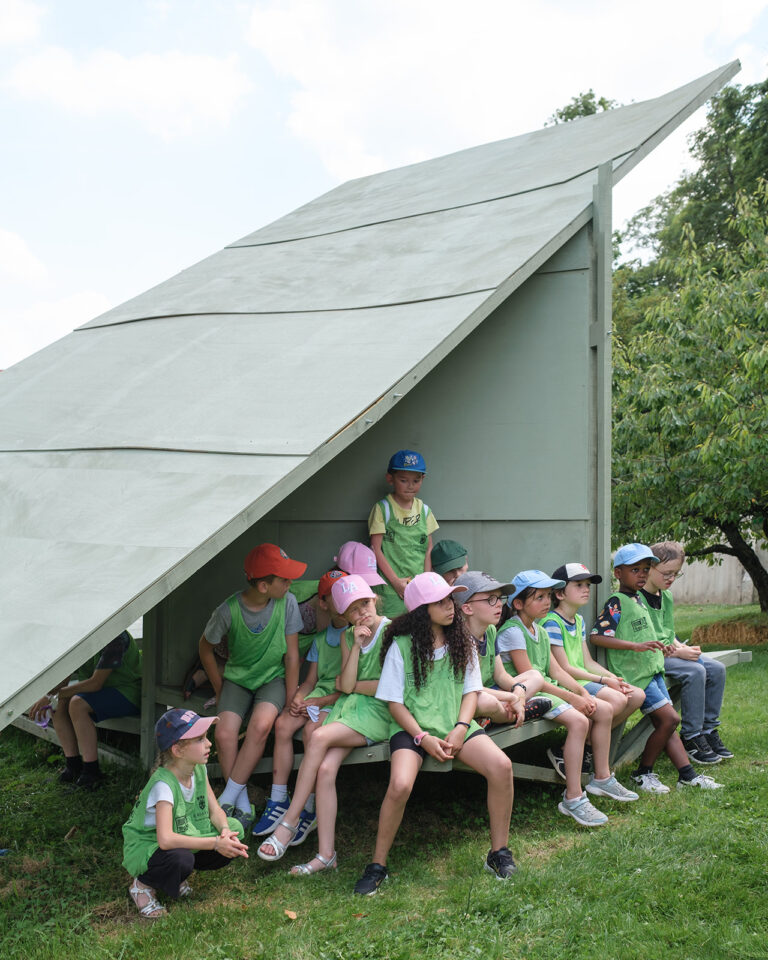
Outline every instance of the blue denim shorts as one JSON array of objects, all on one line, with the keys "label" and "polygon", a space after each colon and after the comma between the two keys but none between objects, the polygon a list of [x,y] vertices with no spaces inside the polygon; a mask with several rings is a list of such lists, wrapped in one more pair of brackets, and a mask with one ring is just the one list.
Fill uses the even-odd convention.
[{"label": "blue denim shorts", "polygon": [[666,704],[672,704],[672,702],[665,684],[663,673],[658,673],[652,679],[645,689],[645,699],[640,709],[642,714],[646,715],[654,712]]},{"label": "blue denim shorts", "polygon": [[587,692],[593,696],[597,696],[604,688],[605,685],[598,682],[590,681],[583,685]]}]

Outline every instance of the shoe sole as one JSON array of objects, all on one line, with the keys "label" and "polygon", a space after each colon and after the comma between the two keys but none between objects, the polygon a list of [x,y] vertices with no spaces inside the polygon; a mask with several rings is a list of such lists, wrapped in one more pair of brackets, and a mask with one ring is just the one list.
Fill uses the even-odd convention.
[{"label": "shoe sole", "polygon": [[676,788],[681,789],[685,789],[689,787],[693,788],[697,788],[701,790],[715,790],[724,788],[724,785],[720,784],[716,784],[715,786],[707,787],[687,781],[683,782],[679,781],[676,784]]},{"label": "shoe sole", "polygon": [[723,758],[719,755],[715,754],[713,759],[700,757],[694,754],[686,752],[689,758],[692,762],[704,765],[715,765],[721,762]]},{"label": "shoe sole", "polygon": [[613,794],[598,787],[590,789],[589,784],[585,788],[586,792],[591,795],[604,797],[610,799],[620,802],[633,802],[639,799],[638,795],[630,796],[621,796]]},{"label": "shoe sole", "polygon": [[[510,876],[503,876],[501,875],[489,865],[486,860],[484,863],[484,870],[493,875],[497,880],[502,881],[507,881],[513,878]],[[518,868],[515,866],[512,871],[513,874],[518,872]]]},{"label": "shoe sole", "polygon": [[592,821],[586,822],[576,817],[571,809],[570,811],[562,802],[558,804],[558,810],[563,814],[573,819],[577,824],[588,828],[604,826],[608,824],[608,819],[598,822]]}]

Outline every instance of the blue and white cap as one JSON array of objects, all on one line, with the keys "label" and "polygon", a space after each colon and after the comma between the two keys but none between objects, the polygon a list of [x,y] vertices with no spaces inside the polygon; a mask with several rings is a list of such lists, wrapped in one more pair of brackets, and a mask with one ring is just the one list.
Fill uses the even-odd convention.
[{"label": "blue and white cap", "polygon": [[566,581],[554,579],[548,576],[544,571],[532,569],[523,571],[517,574],[512,580],[513,591],[508,594],[508,602],[510,605],[515,596],[527,588],[539,589],[556,588],[563,588]]},{"label": "blue and white cap", "polygon": [[613,563],[614,569],[618,566],[636,563],[642,560],[650,560],[652,564],[660,562],[658,557],[656,557],[648,546],[637,542],[633,542],[622,546],[617,550],[614,556]]},{"label": "blue and white cap", "polygon": [[388,465],[387,472],[400,471],[417,472],[426,474],[426,464],[422,455],[418,452],[404,449],[396,452],[390,459]]}]

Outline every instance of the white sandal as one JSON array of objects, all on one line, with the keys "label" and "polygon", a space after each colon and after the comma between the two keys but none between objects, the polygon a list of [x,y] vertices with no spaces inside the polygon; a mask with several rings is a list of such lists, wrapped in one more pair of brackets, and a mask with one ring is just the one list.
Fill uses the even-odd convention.
[{"label": "white sandal", "polygon": [[299,864],[291,868],[290,873],[295,876],[306,876],[321,872],[327,869],[337,868],[337,854],[335,850],[330,858],[326,858],[318,853],[312,858],[321,862],[323,866],[319,868],[312,867],[310,862]]},{"label": "white sandal", "polygon": [[[257,849],[257,855],[262,859],[266,861],[276,861],[282,858],[290,845],[291,840],[294,838],[298,830],[298,825],[291,825],[282,820],[275,825],[275,831],[279,827],[283,827],[290,832],[290,837],[286,842],[282,842],[275,837],[274,832],[267,838],[263,841],[261,846]],[[274,850],[275,854],[268,854],[263,852],[264,845],[270,845]]]},{"label": "white sandal", "polygon": [[[150,887],[138,887],[138,878],[133,878],[132,884],[129,888],[129,894],[136,906],[142,919],[153,921],[167,915],[167,909],[155,898],[155,890]],[[147,896],[147,902],[143,907],[139,906],[138,899],[140,895]]]}]

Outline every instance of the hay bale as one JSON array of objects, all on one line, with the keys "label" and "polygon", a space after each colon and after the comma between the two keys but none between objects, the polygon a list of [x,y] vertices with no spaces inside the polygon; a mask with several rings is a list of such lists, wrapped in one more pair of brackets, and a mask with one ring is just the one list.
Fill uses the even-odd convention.
[{"label": "hay bale", "polygon": [[691,638],[691,644],[703,647],[709,645],[722,645],[735,647],[756,645],[768,642],[768,621],[761,623],[734,621],[723,621],[694,628]]}]

